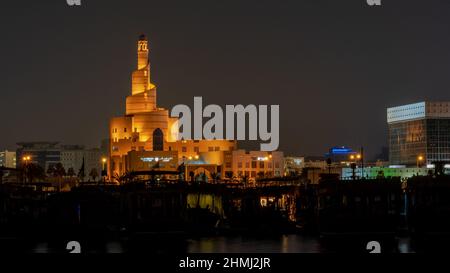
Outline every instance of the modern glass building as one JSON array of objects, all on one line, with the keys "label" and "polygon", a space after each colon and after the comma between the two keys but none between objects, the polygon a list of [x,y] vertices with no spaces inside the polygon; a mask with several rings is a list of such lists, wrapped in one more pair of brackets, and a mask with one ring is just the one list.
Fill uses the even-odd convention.
[{"label": "modern glass building", "polygon": [[[16,151],[16,156],[17,166],[20,167],[24,164],[28,163],[32,163],[36,164],[40,166],[46,170],[51,166],[53,166],[61,162],[61,150],[57,142],[21,142],[16,144],[19,146]],[[28,158],[28,161],[24,162],[24,158]]]},{"label": "modern glass building", "polygon": [[387,110],[387,119],[389,130],[389,160],[391,165],[396,165],[417,166],[422,167],[437,161],[450,161],[450,102],[420,102],[412,104],[389,108]]}]

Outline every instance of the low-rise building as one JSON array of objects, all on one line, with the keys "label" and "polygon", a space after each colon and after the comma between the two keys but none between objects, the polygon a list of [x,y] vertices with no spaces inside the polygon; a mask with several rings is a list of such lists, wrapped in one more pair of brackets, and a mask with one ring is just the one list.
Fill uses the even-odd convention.
[{"label": "low-rise building", "polygon": [[0,152],[0,166],[6,167],[9,168],[16,168],[16,152],[12,151],[5,150]]},{"label": "low-rise building", "polygon": [[306,158],[302,157],[289,156],[284,158],[284,175],[289,176],[294,176],[299,175],[303,172],[302,171],[305,166],[305,159]]},{"label": "low-rise building", "polygon": [[223,173],[225,178],[244,179],[242,178],[254,179],[266,177],[278,177],[284,175],[284,157],[283,152],[277,151],[272,152],[256,151],[235,150],[224,152],[224,160]]},{"label": "low-rise building", "polygon": [[86,149],[85,146],[79,145],[61,145],[61,162],[66,172],[71,169],[77,174],[84,165],[84,172],[85,176],[89,176],[89,173],[93,170],[95,170],[99,176],[104,168],[102,160],[102,151],[96,148],[90,149]]},{"label": "low-rise building", "polygon": [[[404,180],[413,176],[425,176],[431,173],[434,173],[434,166],[426,167],[407,167],[403,166],[385,167],[367,167],[361,168],[359,167],[355,169],[355,178],[366,177],[364,178],[371,179],[381,177],[391,178],[392,177],[399,177]],[[353,169],[349,168],[342,168],[342,179],[353,179]],[[444,169],[445,173],[450,174],[450,166],[446,164],[446,168]]]}]

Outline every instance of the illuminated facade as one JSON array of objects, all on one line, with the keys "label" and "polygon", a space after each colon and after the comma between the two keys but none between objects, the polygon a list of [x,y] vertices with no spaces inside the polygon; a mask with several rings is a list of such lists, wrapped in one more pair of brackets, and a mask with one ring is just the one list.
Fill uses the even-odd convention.
[{"label": "illuminated facade", "polygon": [[241,179],[246,178],[250,180],[255,180],[258,178],[284,176],[284,157],[283,152],[277,151],[272,152],[256,151],[234,150],[236,151],[224,152],[224,156],[223,173],[224,177],[241,180]]},{"label": "illuminated facade", "polygon": [[351,156],[356,157],[358,153],[351,149],[351,148],[343,146],[337,146],[329,149],[329,152],[325,154],[325,157],[330,159],[333,163],[342,163],[347,162],[353,157]]},{"label": "illuminated facade", "polygon": [[302,170],[305,166],[305,158],[303,157],[297,157],[289,156],[284,158],[284,174],[288,176],[293,176],[302,174]]},{"label": "illuminated facade", "polygon": [[87,149],[82,145],[61,145],[60,161],[67,173],[68,169],[73,169],[77,174],[84,164],[84,171],[86,176],[94,169],[100,174],[103,168],[102,163],[102,153],[100,149],[95,148],[91,149]]},{"label": "illuminated facade", "polygon": [[214,151],[229,151],[236,148],[236,142],[225,140],[187,140],[177,141],[177,132],[170,131],[172,127],[177,128],[176,123],[178,119],[169,117],[169,110],[157,107],[157,92],[156,85],[151,82],[151,68],[149,60],[149,47],[147,38],[143,35],[140,35],[137,45],[137,69],[132,72],[131,93],[126,99],[126,110],[125,116],[115,117],[110,120],[110,159],[108,163],[110,176],[116,174],[120,175],[138,168],[126,160],[130,158],[129,153],[135,151],[142,152],[147,151],[145,157],[151,157],[148,152],[158,152],[158,156],[163,156],[164,152],[169,156],[176,152],[179,163],[186,159],[195,157],[202,153]]},{"label": "illuminated facade", "polygon": [[6,150],[0,152],[0,166],[11,168],[16,168],[16,152]]},{"label": "illuminated facade", "polygon": [[418,103],[395,107],[387,109],[387,120],[389,128],[389,160],[391,165],[396,165],[419,166],[431,164],[436,161],[450,161],[450,102],[421,102]]},{"label": "illuminated facade", "polygon": [[[396,177],[400,177],[401,179],[405,179],[420,175],[421,176],[427,176],[430,172],[434,173],[434,168],[419,167],[421,168],[413,167],[401,167],[397,168],[389,167],[364,167],[363,173],[366,178],[375,179],[373,178],[382,177],[391,178]],[[349,180],[353,178],[353,170],[350,168],[342,168],[342,179]],[[361,168],[357,168],[355,172],[357,178],[359,178],[361,173],[362,173]],[[450,168],[445,168],[444,171],[447,175],[450,173]]]}]

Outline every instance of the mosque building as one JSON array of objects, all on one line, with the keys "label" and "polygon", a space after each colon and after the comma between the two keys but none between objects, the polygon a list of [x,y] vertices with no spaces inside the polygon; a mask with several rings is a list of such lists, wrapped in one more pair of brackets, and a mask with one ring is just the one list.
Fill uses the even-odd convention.
[{"label": "mosque building", "polygon": [[197,168],[191,168],[193,172],[223,173],[219,166],[223,165],[224,152],[234,151],[238,146],[235,140],[177,140],[176,132],[172,132],[170,128],[176,128],[177,118],[170,118],[168,109],[157,107],[157,89],[155,84],[151,82],[151,68],[149,60],[149,44],[145,35],[141,35],[137,43],[137,69],[132,72],[131,94],[126,97],[126,108],[124,116],[110,118],[110,158],[108,164],[110,176],[119,176],[129,171],[148,170],[152,169],[175,170],[183,163],[197,166]]}]

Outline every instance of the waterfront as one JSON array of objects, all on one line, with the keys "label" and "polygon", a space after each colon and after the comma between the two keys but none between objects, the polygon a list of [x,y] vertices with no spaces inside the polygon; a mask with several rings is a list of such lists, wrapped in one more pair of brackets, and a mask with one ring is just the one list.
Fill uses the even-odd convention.
[{"label": "waterfront", "polygon": [[[336,253],[339,248],[345,252],[362,253],[368,252],[365,248],[364,242],[359,243],[360,249],[350,249],[347,240],[343,240],[337,245],[330,247],[323,243],[318,237],[298,234],[285,234],[285,235],[266,237],[248,236],[213,236],[193,238],[180,238],[157,243],[156,238],[141,241],[138,247],[136,244],[132,250],[127,240],[113,240],[83,243],[83,240],[80,241],[83,253],[90,253],[94,254],[135,252],[144,253],[167,253],[171,254],[192,253]],[[66,249],[63,241],[50,243],[45,241],[33,242],[27,242],[23,240],[0,238],[0,251],[4,253],[8,252],[47,253],[69,253]],[[397,237],[395,247],[387,249],[382,248],[382,253],[412,253],[416,252],[409,237]]]},{"label": "waterfront", "polygon": [[0,252],[33,253],[68,253],[67,243],[71,241],[79,242],[83,253],[328,253],[368,253],[367,244],[371,241],[379,241],[382,253],[434,252],[439,248],[436,243],[444,245],[442,241],[449,237],[447,226],[448,204],[439,200],[447,200],[449,195],[449,179],[445,176],[411,178],[403,187],[399,180],[391,179],[344,181],[331,177],[326,177],[317,185],[308,184],[302,185],[297,181],[289,181],[291,185],[261,186],[254,188],[240,187],[218,184],[192,184],[188,183],[158,184],[141,182],[118,186],[93,185],[75,187],[69,192],[51,193],[29,189],[21,185],[2,184],[2,200]]}]

